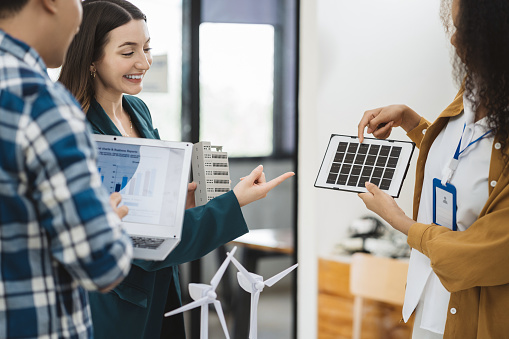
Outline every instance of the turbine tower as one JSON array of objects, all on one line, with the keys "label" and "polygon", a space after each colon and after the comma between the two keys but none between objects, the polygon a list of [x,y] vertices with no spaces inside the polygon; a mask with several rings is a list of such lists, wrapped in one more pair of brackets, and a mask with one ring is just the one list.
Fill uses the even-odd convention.
[{"label": "turbine tower", "polygon": [[164,316],[166,317],[170,316],[193,309],[197,307],[201,307],[201,316],[200,339],[208,339],[208,320],[209,304],[214,304],[218,316],[224,332],[227,339],[230,339],[220,301],[218,300],[215,291],[231,259],[234,259],[233,256],[238,247],[234,247],[232,251],[228,253],[226,258],[212,279],[209,286],[208,284],[189,283],[189,294],[194,301],[190,303],[165,314]]},{"label": "turbine tower", "polygon": [[237,276],[239,284],[245,291],[251,294],[250,321],[249,339],[257,339],[257,314],[259,297],[265,286],[271,287],[272,286],[296,268],[299,264],[296,264],[270,278],[264,281],[262,276],[249,272],[232,256],[231,260],[238,270]]}]

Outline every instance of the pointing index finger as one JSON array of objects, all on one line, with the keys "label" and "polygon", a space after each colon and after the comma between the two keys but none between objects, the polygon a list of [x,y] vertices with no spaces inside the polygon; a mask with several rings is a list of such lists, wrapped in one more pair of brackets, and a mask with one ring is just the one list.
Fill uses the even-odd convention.
[{"label": "pointing index finger", "polygon": [[372,132],[371,127],[372,121],[379,115],[381,108],[376,108],[378,109],[374,109],[366,111],[363,116],[358,126],[358,136],[361,143],[363,142],[364,138],[364,130],[367,126],[368,128],[367,132],[368,134]]},{"label": "pointing index finger", "polygon": [[287,172],[273,179],[266,183],[266,185],[269,189],[269,191],[280,184],[287,179],[295,175],[295,173],[293,172]]},{"label": "pointing index finger", "polygon": [[362,118],[358,125],[358,137],[360,142],[362,143],[364,138],[364,132],[365,128],[369,123],[369,122],[371,115],[370,113],[366,112]]}]

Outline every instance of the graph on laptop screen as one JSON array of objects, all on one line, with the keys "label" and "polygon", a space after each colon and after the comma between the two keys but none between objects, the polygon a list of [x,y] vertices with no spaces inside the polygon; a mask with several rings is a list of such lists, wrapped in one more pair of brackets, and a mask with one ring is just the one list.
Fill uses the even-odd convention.
[{"label": "graph on laptop screen", "polygon": [[[127,222],[158,224],[164,223],[164,220],[173,220],[170,215],[175,213],[162,205],[166,202],[165,206],[173,206],[176,204],[167,204],[178,195],[178,180],[171,180],[171,178],[180,178],[182,171],[181,165],[182,161],[171,161],[172,157],[179,158],[183,157],[182,151],[167,148],[124,144],[114,144],[106,142],[98,142],[98,159],[97,163],[103,185],[109,193],[118,192],[122,195],[122,203],[130,209],[128,214],[123,220]],[[167,186],[170,186],[169,194]],[[171,164],[176,164],[173,168]]]}]

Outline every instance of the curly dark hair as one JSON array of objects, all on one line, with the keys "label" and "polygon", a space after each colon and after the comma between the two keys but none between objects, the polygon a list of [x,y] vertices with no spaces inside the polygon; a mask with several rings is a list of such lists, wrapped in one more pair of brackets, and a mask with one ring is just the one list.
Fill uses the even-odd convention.
[{"label": "curly dark hair", "polygon": [[[441,7],[441,17],[447,32],[452,36],[456,50],[456,55],[453,62],[453,71],[456,82],[464,84],[466,94],[472,97],[474,111],[481,107],[485,110],[488,118],[488,123],[501,143],[506,154],[509,141],[509,0],[453,0],[458,1],[454,21],[455,27],[452,23],[452,0],[442,0]],[[505,155],[506,163],[509,156]]]}]

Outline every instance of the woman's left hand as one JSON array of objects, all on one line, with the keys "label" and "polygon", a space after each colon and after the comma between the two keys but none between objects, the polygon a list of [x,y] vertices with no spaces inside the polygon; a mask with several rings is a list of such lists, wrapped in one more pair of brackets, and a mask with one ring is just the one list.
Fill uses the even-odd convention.
[{"label": "woman's left hand", "polygon": [[195,200],[195,191],[197,188],[197,184],[194,182],[192,182],[188,184],[188,188],[186,204],[186,209],[188,209],[196,207]]},{"label": "woman's left hand", "polygon": [[381,190],[375,185],[371,183],[366,183],[367,193],[359,193],[358,195],[363,201],[368,209],[380,216],[382,218],[394,228],[408,236],[409,227],[416,222],[408,217],[406,215],[391,196]]}]

